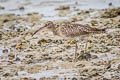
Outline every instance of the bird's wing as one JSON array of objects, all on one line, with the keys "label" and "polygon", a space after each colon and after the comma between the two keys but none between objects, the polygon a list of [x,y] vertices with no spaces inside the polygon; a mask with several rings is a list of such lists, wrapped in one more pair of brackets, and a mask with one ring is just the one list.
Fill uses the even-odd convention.
[{"label": "bird's wing", "polygon": [[85,25],[75,24],[67,24],[63,25],[60,29],[63,36],[64,35],[67,37],[74,37],[82,35],[88,34],[88,30],[87,32],[88,29],[83,26]]},{"label": "bird's wing", "polygon": [[92,34],[97,33],[104,33],[105,31],[105,29],[101,29],[93,28],[88,25],[76,24],[66,24],[62,25],[62,27],[60,28],[60,32],[63,33],[61,34],[67,37],[74,37],[88,34],[91,34],[94,33]]}]

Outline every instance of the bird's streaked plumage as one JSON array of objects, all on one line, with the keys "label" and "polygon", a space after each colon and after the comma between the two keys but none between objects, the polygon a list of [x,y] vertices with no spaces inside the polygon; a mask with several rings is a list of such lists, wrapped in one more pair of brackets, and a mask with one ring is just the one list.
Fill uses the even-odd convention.
[{"label": "bird's streaked plumage", "polygon": [[[57,29],[55,26],[55,24],[51,21],[47,21],[49,22],[46,22],[44,26],[40,28],[35,32],[34,32],[32,36],[42,29],[45,28],[46,28],[53,32],[54,35],[56,35],[60,36],[64,38],[72,38],[84,36],[89,36],[90,34],[94,35],[95,34],[101,33],[105,33],[105,29],[101,29],[93,28],[87,25],[77,24],[71,24],[73,23],[69,24],[64,24],[60,25]],[[75,60],[76,62],[76,58],[77,48],[78,50],[77,42],[74,43],[76,43],[75,50]]]},{"label": "bird's streaked plumage", "polygon": [[35,32],[33,35],[37,33],[37,32],[43,28],[46,28],[50,30],[56,35],[67,37],[71,37],[71,38],[80,36],[84,35],[93,34],[104,33],[105,31],[105,29],[101,29],[93,28],[87,25],[77,24],[63,24],[61,25],[57,28],[56,28],[54,23],[51,21],[47,21],[49,22],[46,22],[44,26]]}]

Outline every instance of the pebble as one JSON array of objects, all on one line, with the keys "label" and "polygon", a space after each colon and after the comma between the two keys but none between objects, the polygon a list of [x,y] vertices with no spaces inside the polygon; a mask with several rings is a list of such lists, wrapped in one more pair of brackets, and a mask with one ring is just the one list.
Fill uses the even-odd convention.
[{"label": "pebble", "polygon": [[0,32],[0,40],[2,40],[2,34]]},{"label": "pebble", "polygon": [[68,6],[59,6],[61,7],[54,9],[57,10],[67,10],[71,8]]},{"label": "pebble", "polygon": [[4,49],[2,52],[6,54],[8,53],[8,49]]},{"label": "pebble", "polygon": [[0,5],[0,10],[4,10],[6,8],[1,6]]},{"label": "pebble", "polygon": [[12,53],[11,52],[8,56],[10,60],[13,60],[15,57],[16,56]]}]

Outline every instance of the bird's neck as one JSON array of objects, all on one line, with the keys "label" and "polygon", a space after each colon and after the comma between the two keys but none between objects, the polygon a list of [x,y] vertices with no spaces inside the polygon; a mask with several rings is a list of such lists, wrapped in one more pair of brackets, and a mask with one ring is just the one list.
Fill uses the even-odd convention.
[{"label": "bird's neck", "polygon": [[52,30],[53,34],[56,35],[57,35],[57,29],[55,28],[53,29]]},{"label": "bird's neck", "polygon": [[54,35],[58,35],[58,29],[54,26],[56,25],[52,25],[52,28],[49,29],[53,32]]}]

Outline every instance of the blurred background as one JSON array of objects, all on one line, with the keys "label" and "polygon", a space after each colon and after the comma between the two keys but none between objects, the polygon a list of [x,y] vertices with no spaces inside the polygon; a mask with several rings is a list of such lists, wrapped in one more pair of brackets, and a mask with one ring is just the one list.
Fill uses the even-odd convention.
[{"label": "blurred background", "polygon": [[72,8],[83,9],[87,9],[91,8],[96,9],[100,9],[107,8],[111,6],[113,7],[117,7],[120,6],[120,0],[0,0],[0,14],[10,13],[19,14],[23,14],[31,12],[37,12],[41,13],[45,15],[51,15],[49,16],[55,15],[54,10],[55,8],[60,6],[63,5],[69,6],[72,10]]}]

